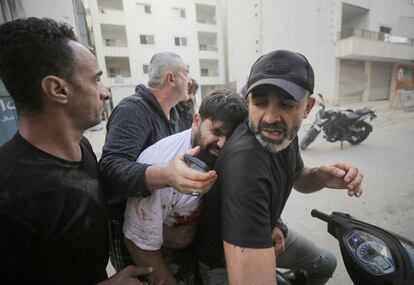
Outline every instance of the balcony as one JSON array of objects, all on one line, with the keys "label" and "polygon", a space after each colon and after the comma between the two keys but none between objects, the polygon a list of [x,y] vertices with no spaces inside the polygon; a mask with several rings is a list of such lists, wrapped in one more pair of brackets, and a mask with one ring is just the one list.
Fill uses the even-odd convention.
[{"label": "balcony", "polygon": [[104,56],[117,57],[128,57],[129,55],[129,51],[127,47],[117,47],[107,46],[105,47],[104,48]]},{"label": "balcony", "polygon": [[123,10],[118,10],[107,8],[99,8],[99,22],[101,23],[118,25],[121,24],[125,24],[125,15]]},{"label": "balcony", "polygon": [[414,39],[410,39],[403,37],[386,34],[378,32],[370,31],[359,29],[349,29],[338,33],[338,40],[336,44],[336,58],[361,60],[384,61],[392,62],[395,61],[410,61],[414,60]]},{"label": "balcony", "polygon": [[109,77],[108,80],[110,86],[115,86],[132,85],[136,85],[136,82],[132,79],[134,78],[128,77],[123,77],[122,75],[118,75],[115,77]]},{"label": "balcony", "polygon": [[128,52],[126,34],[126,30],[125,26],[121,25],[115,25],[101,24],[102,37],[104,49],[104,56],[112,56],[117,57],[124,56],[128,56]]},{"label": "balcony", "polygon": [[198,23],[204,24],[215,25],[216,23],[216,10],[215,6],[200,4],[196,4],[196,18]]},{"label": "balcony", "polygon": [[204,84],[223,84],[223,76],[221,76],[219,68],[219,61],[216,59],[200,59],[200,69],[201,83]]},{"label": "balcony", "polygon": [[111,84],[128,84],[127,79],[131,77],[130,65],[128,57],[115,57],[105,56],[105,63],[107,70],[107,76]]},{"label": "balcony", "polygon": [[198,31],[198,37],[200,56],[202,58],[212,59],[216,58],[217,60],[218,56],[217,33],[205,32]]}]

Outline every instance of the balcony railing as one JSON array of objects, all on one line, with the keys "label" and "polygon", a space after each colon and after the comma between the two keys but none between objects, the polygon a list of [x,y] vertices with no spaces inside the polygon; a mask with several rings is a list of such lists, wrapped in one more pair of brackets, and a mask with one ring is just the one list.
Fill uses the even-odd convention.
[{"label": "balcony railing", "polygon": [[203,44],[200,43],[199,46],[199,50],[202,51],[218,51],[218,47],[213,45]]},{"label": "balcony railing", "polygon": [[197,18],[197,22],[203,24],[217,25],[216,24],[216,20],[214,19],[201,18]]},{"label": "balcony railing", "polygon": [[360,29],[352,29],[354,28],[350,29],[344,30],[338,33],[338,40],[339,40],[351,37],[356,37],[368,39],[385,42],[389,43],[402,44],[407,45],[414,46],[414,39],[404,37],[400,36],[396,36],[380,32],[371,31]]},{"label": "balcony railing", "polygon": [[203,70],[203,68],[200,72],[202,77],[219,77],[219,72],[215,71]]}]

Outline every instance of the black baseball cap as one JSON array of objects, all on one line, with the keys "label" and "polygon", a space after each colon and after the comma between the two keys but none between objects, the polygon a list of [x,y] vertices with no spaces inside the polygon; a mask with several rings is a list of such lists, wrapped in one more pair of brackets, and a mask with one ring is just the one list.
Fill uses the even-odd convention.
[{"label": "black baseball cap", "polygon": [[286,50],[276,50],[262,56],[253,64],[247,83],[247,87],[246,96],[257,86],[268,84],[269,85],[273,85],[282,89],[292,96],[297,101],[302,100],[307,90],[313,95],[314,89],[314,72],[306,57],[299,53]]}]

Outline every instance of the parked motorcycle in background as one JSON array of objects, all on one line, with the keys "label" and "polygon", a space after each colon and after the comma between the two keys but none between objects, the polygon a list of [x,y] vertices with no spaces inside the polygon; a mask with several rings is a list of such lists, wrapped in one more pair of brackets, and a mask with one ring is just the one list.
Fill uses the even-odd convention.
[{"label": "parked motorcycle in background", "polygon": [[318,94],[320,100],[318,100],[319,110],[314,121],[309,129],[300,141],[300,149],[303,150],[307,148],[315,139],[322,130],[324,133],[324,137],[327,141],[332,142],[340,141],[342,150],[344,140],[353,145],[357,145],[366,139],[373,128],[366,120],[376,118],[375,110],[369,107],[367,107],[355,110],[349,109],[338,109],[338,108],[326,110],[325,102],[322,95]]}]

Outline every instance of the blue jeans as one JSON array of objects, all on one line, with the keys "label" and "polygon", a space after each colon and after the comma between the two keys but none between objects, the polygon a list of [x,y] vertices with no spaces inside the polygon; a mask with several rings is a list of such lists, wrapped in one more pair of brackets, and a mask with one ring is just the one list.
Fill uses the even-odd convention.
[{"label": "blue jeans", "polygon": [[[285,241],[285,251],[278,255],[276,262],[278,268],[297,270],[303,271],[307,278],[307,285],[322,285],[326,283],[332,275],[336,268],[336,259],[334,255],[324,248],[320,247],[310,240],[298,233],[290,229],[289,230],[289,234]],[[228,285],[227,272],[225,268],[217,268],[211,269],[206,265],[199,262],[199,269],[201,277],[203,281],[203,285]]]}]

